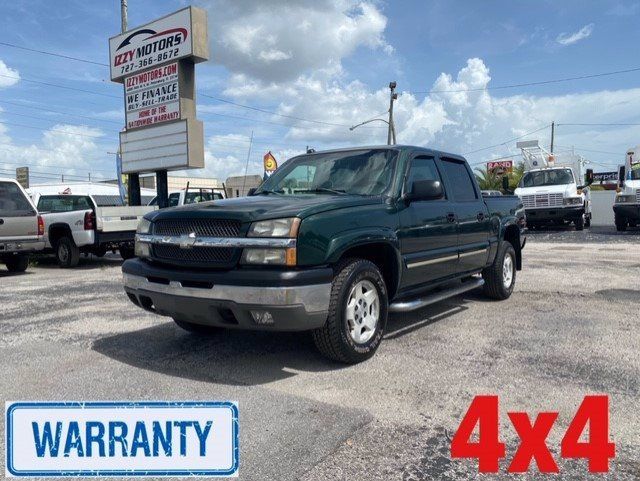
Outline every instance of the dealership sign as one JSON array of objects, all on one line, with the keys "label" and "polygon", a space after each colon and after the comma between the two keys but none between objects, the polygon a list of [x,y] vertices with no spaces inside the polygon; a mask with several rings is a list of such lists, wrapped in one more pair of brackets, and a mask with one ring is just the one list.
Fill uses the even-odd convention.
[{"label": "dealership sign", "polygon": [[614,182],[614,183],[618,181],[618,172],[597,172],[593,174],[594,183],[595,182]]},{"label": "dealership sign", "polygon": [[237,476],[239,462],[238,429],[238,408],[235,402],[18,402],[6,404],[6,473],[8,477],[93,476],[156,476],[186,477],[191,476]]},{"label": "dealership sign", "polygon": [[125,78],[125,106],[127,130],[152,125],[163,122],[180,119],[180,104],[178,70],[178,63],[174,62],[167,65],[135,74]]},{"label": "dealership sign", "polygon": [[501,175],[508,172],[512,172],[513,168],[513,160],[506,160],[504,161],[493,161],[487,162],[487,169],[489,172],[493,172],[499,175]]},{"label": "dealership sign", "polygon": [[208,41],[206,19],[206,13],[200,9],[188,7],[150,23],[113,37],[109,40],[111,80],[121,82],[123,77],[167,62],[189,57],[196,63],[208,59]]}]

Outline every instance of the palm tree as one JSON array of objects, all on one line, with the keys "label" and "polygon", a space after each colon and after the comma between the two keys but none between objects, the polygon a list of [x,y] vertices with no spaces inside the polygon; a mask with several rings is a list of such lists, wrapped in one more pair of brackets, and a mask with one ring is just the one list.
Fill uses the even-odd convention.
[{"label": "palm tree", "polygon": [[475,175],[478,183],[481,190],[501,190],[501,178],[496,175],[493,171],[489,171],[487,165],[483,168],[479,167],[475,169],[476,173]]}]

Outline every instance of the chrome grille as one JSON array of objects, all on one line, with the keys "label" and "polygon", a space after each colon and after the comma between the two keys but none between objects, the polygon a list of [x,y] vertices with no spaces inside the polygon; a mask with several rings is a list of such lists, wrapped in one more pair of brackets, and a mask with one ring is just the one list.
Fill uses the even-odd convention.
[{"label": "chrome grille", "polygon": [[636,202],[640,203],[640,189],[637,189],[636,192]]},{"label": "chrome grille", "polygon": [[546,194],[542,194],[524,195],[521,197],[523,204],[525,208],[555,207],[559,207],[563,206],[563,197],[562,193],[556,193]]},{"label": "chrome grille", "polygon": [[154,235],[173,236],[177,237],[195,232],[196,236],[201,237],[238,237],[240,230],[240,221],[221,219],[163,219],[154,223]]},{"label": "chrome grille", "polygon": [[173,263],[178,263],[182,262],[191,263],[202,265],[209,264],[225,264],[231,262],[234,254],[234,249],[227,248],[196,247],[188,249],[182,249],[178,246],[174,245],[156,245],[153,247],[154,257],[161,260],[167,260]]}]

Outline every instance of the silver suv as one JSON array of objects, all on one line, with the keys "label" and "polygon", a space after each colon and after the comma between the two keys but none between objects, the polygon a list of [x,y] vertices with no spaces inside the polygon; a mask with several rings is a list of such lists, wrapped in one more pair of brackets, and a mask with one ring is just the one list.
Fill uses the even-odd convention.
[{"label": "silver suv", "polygon": [[27,194],[15,180],[11,179],[0,178],[0,263],[4,263],[10,272],[22,272],[27,269],[29,261],[29,254],[35,251],[41,251],[44,247],[44,223],[43,218],[39,216],[35,207]]}]

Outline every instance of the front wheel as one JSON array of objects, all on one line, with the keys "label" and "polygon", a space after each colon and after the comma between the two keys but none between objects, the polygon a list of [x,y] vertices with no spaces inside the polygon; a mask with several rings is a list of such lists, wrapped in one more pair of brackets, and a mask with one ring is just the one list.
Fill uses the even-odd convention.
[{"label": "front wheel", "polygon": [[484,287],[485,294],[489,297],[498,300],[504,300],[510,297],[514,289],[516,277],[516,254],[513,246],[510,242],[503,241],[500,245],[495,259],[492,265],[483,270],[482,275],[485,282]]},{"label": "front wheel", "polygon": [[628,230],[627,229],[627,219],[621,216],[617,215],[616,214],[615,219],[616,230],[620,232]]},{"label": "front wheel", "polygon": [[585,227],[585,215],[583,214],[573,222],[577,231],[583,231]]},{"label": "front wheel", "polygon": [[29,260],[28,256],[22,255],[18,255],[7,259],[5,262],[5,264],[9,272],[19,273],[20,272],[25,272],[29,264]]},{"label": "front wheel", "polygon": [[338,266],[332,284],[328,318],[323,327],[313,331],[313,339],[319,351],[327,358],[347,364],[355,364],[366,360],[373,356],[381,343],[387,320],[388,310],[388,296],[385,283],[378,267],[370,261],[361,259],[347,259]]},{"label": "front wheel", "polygon": [[59,266],[63,268],[70,268],[75,267],[78,265],[80,257],[80,253],[79,249],[73,240],[68,237],[61,237],[56,243],[56,256]]}]

